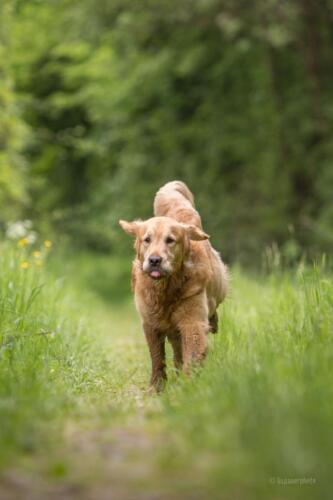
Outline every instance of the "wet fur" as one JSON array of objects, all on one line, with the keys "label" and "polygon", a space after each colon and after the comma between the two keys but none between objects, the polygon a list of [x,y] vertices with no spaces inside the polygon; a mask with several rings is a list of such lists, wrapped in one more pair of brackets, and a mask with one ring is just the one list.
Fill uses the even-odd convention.
[{"label": "wet fur", "polygon": [[[164,185],[156,194],[154,204],[154,217],[148,221],[128,223],[124,221],[119,222],[125,231],[136,237],[135,245],[136,257],[133,263],[132,276],[132,285],[135,297],[136,306],[141,316],[143,327],[151,355],[152,365],[151,386],[158,390],[166,379],[165,346],[166,337],[173,347],[175,366],[189,372],[191,365],[204,359],[207,351],[207,332],[217,332],[218,325],[217,307],[224,299],[227,292],[228,282],[227,268],[209,242],[208,237],[202,230],[201,218],[194,206],[193,196],[185,184],[177,180]],[[149,251],[163,255],[166,263],[171,266],[172,272],[161,279],[155,280],[142,268]],[[164,243],[163,237],[171,231],[177,240],[177,248],[171,252]],[[154,240],[147,250],[143,240],[145,234],[153,234]]]}]

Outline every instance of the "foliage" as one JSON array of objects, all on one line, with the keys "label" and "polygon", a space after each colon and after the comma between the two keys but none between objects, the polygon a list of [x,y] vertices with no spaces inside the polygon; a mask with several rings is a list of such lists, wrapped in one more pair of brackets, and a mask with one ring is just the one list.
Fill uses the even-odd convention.
[{"label": "foliage", "polygon": [[27,126],[20,115],[19,104],[14,87],[14,78],[11,63],[12,54],[10,33],[13,14],[13,3],[9,0],[5,0],[1,2],[0,11],[0,204],[1,210],[0,223],[5,221],[13,217],[19,216],[22,210],[27,204],[27,187],[25,183],[24,173],[25,165],[22,152],[27,139]]},{"label": "foliage", "polygon": [[332,140],[332,5],[330,0],[285,2],[256,0],[252,2],[211,0],[163,0],[157,4],[151,0],[120,1],[60,0],[59,2],[17,1],[12,17],[12,59],[10,70],[15,82],[15,97],[25,104],[21,116],[32,131],[29,146],[23,150],[30,170],[25,188],[31,194],[27,214],[46,226],[51,224],[60,231],[69,234],[82,244],[101,249],[124,249],[123,237],[117,226],[117,219],[151,215],[153,194],[163,182],[176,178],[186,180],[194,192],[208,231],[229,260],[258,261],[264,247],[276,243],[298,258],[304,249],[311,254],[332,248],[332,209],[331,198],[333,145]]}]

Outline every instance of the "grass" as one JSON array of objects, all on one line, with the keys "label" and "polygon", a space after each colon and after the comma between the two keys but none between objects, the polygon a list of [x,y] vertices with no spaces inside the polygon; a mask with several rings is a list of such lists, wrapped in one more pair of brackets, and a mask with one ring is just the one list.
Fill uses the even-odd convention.
[{"label": "grass", "polygon": [[[333,420],[333,340],[332,321],[333,287],[330,274],[324,265],[300,266],[293,273],[277,269],[269,275],[251,277],[234,268],[232,293],[220,312],[221,326],[219,334],[210,337],[210,353],[205,366],[190,377],[177,376],[169,369],[169,382],[163,396],[149,397],[145,392],[149,376],[149,358],[140,326],[129,292],[129,259],[79,255],[57,254],[40,268],[25,249],[3,247],[1,251],[0,352],[0,467],[2,474],[0,497],[19,496],[20,488],[33,491],[34,498],[45,498],[46,492],[61,496],[66,491],[73,498],[149,498],[154,495],[164,498],[200,498],[227,499],[330,498],[333,440],[332,428]],[[30,265],[26,270],[19,267],[22,260]]]}]

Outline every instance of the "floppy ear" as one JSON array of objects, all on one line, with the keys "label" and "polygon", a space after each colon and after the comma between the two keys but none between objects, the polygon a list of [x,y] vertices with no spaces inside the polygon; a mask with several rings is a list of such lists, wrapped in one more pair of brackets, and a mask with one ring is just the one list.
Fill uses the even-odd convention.
[{"label": "floppy ear", "polygon": [[132,236],[137,236],[137,234],[139,227],[141,223],[140,221],[134,221],[130,222],[122,220],[119,220],[119,224],[126,233]]},{"label": "floppy ear", "polygon": [[190,240],[199,241],[209,239],[209,235],[205,233],[205,232],[198,227],[194,225],[182,224],[186,231],[188,235]]}]

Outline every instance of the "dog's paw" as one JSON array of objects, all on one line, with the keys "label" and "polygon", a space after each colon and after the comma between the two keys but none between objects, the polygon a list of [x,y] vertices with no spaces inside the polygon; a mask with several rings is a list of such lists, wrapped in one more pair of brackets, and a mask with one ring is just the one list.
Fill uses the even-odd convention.
[{"label": "dog's paw", "polygon": [[151,384],[146,391],[146,394],[149,395],[155,395],[160,393],[164,390],[166,382],[166,380],[164,379],[159,379],[159,380]]}]

